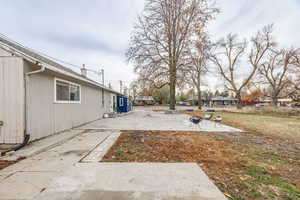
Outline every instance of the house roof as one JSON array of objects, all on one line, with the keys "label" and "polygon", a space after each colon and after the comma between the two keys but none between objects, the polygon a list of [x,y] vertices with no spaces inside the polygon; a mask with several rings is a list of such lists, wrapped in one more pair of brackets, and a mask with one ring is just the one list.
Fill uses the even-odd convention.
[{"label": "house roof", "polygon": [[219,96],[217,97],[212,98],[212,101],[236,101],[239,99],[228,97]]},{"label": "house roof", "polygon": [[83,76],[67,67],[64,66],[38,53],[33,50],[26,47],[10,39],[6,38],[5,38],[0,35],[0,47],[10,52],[20,56],[27,60],[36,64],[36,63],[40,63],[46,68],[52,71],[54,71],[71,77],[91,84],[95,86],[99,87],[111,92],[118,94],[120,94],[120,93],[109,88],[93,80]]}]

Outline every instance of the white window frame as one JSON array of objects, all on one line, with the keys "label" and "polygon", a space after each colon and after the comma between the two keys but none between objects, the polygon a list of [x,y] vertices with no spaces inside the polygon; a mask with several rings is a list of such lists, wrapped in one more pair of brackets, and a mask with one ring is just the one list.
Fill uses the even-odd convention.
[{"label": "white window frame", "polygon": [[120,106],[124,106],[124,100],[122,96],[119,100],[119,102]]},{"label": "white window frame", "polygon": [[[73,82],[62,79],[55,77],[54,80],[54,103],[65,104],[81,104],[81,97],[82,99],[81,92],[81,85],[77,84]],[[73,85],[79,87],[79,101],[70,101],[72,100],[66,101],[61,101],[57,100],[57,95],[56,91],[57,87],[56,88],[57,82],[58,81],[68,83],[68,84]]]}]

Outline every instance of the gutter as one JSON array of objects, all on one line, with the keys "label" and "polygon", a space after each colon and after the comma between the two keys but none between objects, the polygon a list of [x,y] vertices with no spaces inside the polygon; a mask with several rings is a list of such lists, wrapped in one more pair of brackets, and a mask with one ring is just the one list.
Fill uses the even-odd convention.
[{"label": "gutter", "polygon": [[[27,145],[30,139],[30,135],[28,132],[28,127],[29,105],[27,104],[29,97],[29,92],[28,87],[30,79],[28,78],[32,75],[44,72],[47,69],[43,66],[41,66],[41,69],[35,71],[29,72],[25,74],[25,95],[24,100],[25,98],[24,107],[25,115],[24,113],[25,119],[24,137],[23,142],[14,147],[9,149],[2,152],[0,152],[0,156],[4,156],[7,153],[14,151],[16,151],[22,148]],[[39,63],[38,65],[40,65]]]}]

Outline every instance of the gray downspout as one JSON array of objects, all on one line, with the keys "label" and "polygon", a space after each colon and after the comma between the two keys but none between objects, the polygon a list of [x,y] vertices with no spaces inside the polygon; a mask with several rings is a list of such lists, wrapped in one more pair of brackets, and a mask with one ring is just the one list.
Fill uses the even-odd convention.
[{"label": "gray downspout", "polygon": [[28,133],[28,121],[30,108],[29,107],[29,99],[30,95],[29,92],[30,92],[29,90],[30,76],[36,74],[44,72],[47,69],[43,66],[41,66],[41,69],[34,71],[29,72],[25,74],[25,103],[24,101],[25,109],[24,107],[25,113],[25,131],[26,133],[23,135],[25,136],[27,132]]},{"label": "gray downspout", "polygon": [[30,139],[30,135],[28,132],[28,125],[29,107],[28,102],[29,96],[29,92],[28,88],[29,84],[29,77],[34,74],[41,73],[45,71],[45,67],[43,66],[41,66],[41,69],[35,71],[29,72],[25,74],[25,84],[24,91],[25,89],[24,105],[24,109],[25,115],[24,113],[25,120],[24,120],[25,122],[24,127],[25,125],[24,132],[24,138],[22,143],[10,149],[6,150],[2,152],[0,152],[0,156],[3,156],[7,153],[12,151],[16,151],[24,147],[28,143]]}]

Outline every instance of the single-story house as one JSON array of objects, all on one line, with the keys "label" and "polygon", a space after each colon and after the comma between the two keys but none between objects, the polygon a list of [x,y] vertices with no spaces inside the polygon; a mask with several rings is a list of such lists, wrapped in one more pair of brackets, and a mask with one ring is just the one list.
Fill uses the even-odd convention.
[{"label": "single-story house", "polygon": [[[193,96],[195,97],[191,97],[185,100],[185,102],[187,102],[191,104],[193,104],[193,102],[198,102],[198,96]],[[209,105],[210,100],[207,100],[202,98],[201,101],[202,101],[202,105]]]},{"label": "single-story house", "polygon": [[211,99],[212,106],[213,105],[223,106],[230,105],[236,105],[238,103],[238,99],[229,97],[217,96],[219,97],[215,97]]},{"label": "single-story house", "polygon": [[290,98],[282,98],[278,99],[278,105],[281,106],[291,106],[293,102],[294,101]]},{"label": "single-story house", "polygon": [[81,74],[77,73],[53,60],[21,45],[9,39],[0,37],[0,144],[20,144],[30,135],[30,141],[36,140],[67,129],[73,128],[91,121],[96,120],[102,117],[104,113],[112,112],[117,110],[117,96],[121,94],[86,77],[86,69],[82,67]]},{"label": "single-story house", "polygon": [[[291,106],[293,102],[294,101],[290,98],[279,98],[278,101],[278,106]],[[266,104],[271,105],[273,101],[271,98],[261,98],[260,101],[260,103],[262,103]]]},{"label": "single-story house", "polygon": [[155,101],[153,97],[151,96],[137,96],[134,101],[134,104],[139,105],[151,105],[155,104]]}]

